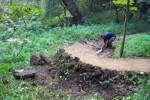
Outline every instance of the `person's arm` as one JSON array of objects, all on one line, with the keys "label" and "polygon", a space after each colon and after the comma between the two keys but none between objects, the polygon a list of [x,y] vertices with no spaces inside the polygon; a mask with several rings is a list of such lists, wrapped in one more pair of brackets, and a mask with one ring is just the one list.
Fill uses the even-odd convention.
[{"label": "person's arm", "polygon": [[97,51],[97,54],[99,54],[103,52],[107,47],[108,41],[105,41],[104,44],[101,49]]}]

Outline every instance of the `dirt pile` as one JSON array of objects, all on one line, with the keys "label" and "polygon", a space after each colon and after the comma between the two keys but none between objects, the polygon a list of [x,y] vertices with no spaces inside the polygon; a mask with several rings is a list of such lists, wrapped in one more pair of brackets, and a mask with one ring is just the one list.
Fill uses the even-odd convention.
[{"label": "dirt pile", "polygon": [[70,46],[65,48],[65,52],[71,55],[71,57],[76,57],[80,58],[80,62],[81,61],[84,63],[89,64],[106,69],[121,71],[131,71],[140,72],[138,73],[143,72],[150,72],[150,59],[140,58],[117,58],[119,59],[113,58],[107,58],[112,55],[113,50],[112,49],[108,49],[104,51],[104,52],[99,55],[96,54],[96,50],[92,47],[86,44],[80,43],[76,43]]},{"label": "dirt pile", "polygon": [[[57,53],[51,60],[51,65],[50,67],[46,66],[41,67],[39,71],[40,75],[39,73],[36,79],[35,79],[36,84],[44,85],[45,86],[51,84],[51,86],[50,90],[55,91],[53,92],[58,92],[62,91],[66,92],[75,96],[81,96],[86,95],[90,93],[97,92],[107,100],[111,100],[113,97],[120,96],[125,96],[130,94],[136,89],[137,85],[137,80],[136,76],[141,75],[135,72],[123,71],[118,71],[112,70],[102,69],[99,67],[88,64],[81,62],[79,58],[75,57],[71,57],[71,55],[67,54],[64,49],[63,51],[62,49],[57,52]],[[148,74],[143,74],[143,76],[146,75]],[[43,73],[42,71],[43,69]]]},{"label": "dirt pile", "polygon": [[[67,47],[64,49],[60,49],[50,60],[46,58],[46,60],[43,56],[35,57],[31,57],[31,64],[33,64],[32,61],[33,59],[33,62],[37,62],[35,68],[37,72],[35,79],[32,80],[32,84],[35,85],[40,85],[48,87],[50,87],[50,91],[56,92],[60,92],[62,91],[70,94],[74,96],[82,97],[89,94],[94,92],[98,93],[102,96],[107,100],[112,100],[113,97],[120,96],[125,96],[129,95],[134,92],[134,91],[137,87],[138,83],[138,76],[143,76],[150,77],[149,68],[149,66],[147,67],[149,64],[149,59],[134,59],[111,59],[107,57],[111,55],[111,54],[113,50],[109,49],[104,52],[100,55],[96,55],[96,50],[100,48],[100,45],[96,44],[99,42],[96,40],[88,42],[78,43],[71,46]],[[43,66],[43,60],[45,64]],[[133,64],[136,62],[137,60],[137,64]],[[145,68],[141,69],[141,66]],[[37,66],[38,62],[39,64],[39,66]],[[32,58],[37,58],[37,61],[36,59]],[[132,63],[132,67],[130,66]],[[141,72],[142,70],[142,73],[138,73]],[[42,60],[42,64],[40,62],[41,62]]]}]

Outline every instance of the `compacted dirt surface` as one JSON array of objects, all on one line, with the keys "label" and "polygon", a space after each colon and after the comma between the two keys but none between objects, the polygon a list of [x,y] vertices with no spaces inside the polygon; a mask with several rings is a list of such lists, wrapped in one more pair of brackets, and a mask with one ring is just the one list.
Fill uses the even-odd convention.
[{"label": "compacted dirt surface", "polygon": [[112,55],[113,49],[108,49],[104,52],[99,55],[96,54],[96,51],[101,47],[102,43],[102,42],[95,40],[91,40],[84,42],[80,43],[76,43],[63,49],[58,50],[58,51],[54,56],[49,59],[43,56],[36,57],[32,57],[30,58],[35,58],[30,60],[31,65],[34,65],[33,70],[34,68],[37,72],[35,78],[30,81],[32,85],[40,85],[49,88],[50,91],[55,93],[64,92],[65,92],[71,95],[77,99],[74,100],[87,100],[83,97],[92,93],[96,93],[101,96],[106,100],[111,100],[116,97],[125,96],[131,95],[137,88],[138,84],[138,80],[137,77],[139,76],[150,77],[150,60],[148,59],[143,59],[139,58],[133,59],[129,58],[113,59],[108,57]]},{"label": "compacted dirt surface", "polygon": [[80,58],[81,61],[85,63],[100,67],[104,69],[107,69],[121,71],[128,71],[145,72],[150,72],[150,59],[135,58],[131,59],[133,58],[119,58],[121,59],[108,58],[107,56],[110,54],[111,50],[107,50],[104,52],[98,55],[97,55],[95,50],[90,46],[86,44],[78,43],[76,43],[71,46],[65,48],[65,51],[73,57],[77,57]]},{"label": "compacted dirt surface", "polygon": [[138,85],[137,83],[138,81],[136,77],[139,76],[145,76],[149,78],[150,74],[148,73],[141,74],[133,71],[119,71],[107,69],[103,69],[100,67],[94,65],[83,63],[79,58],[75,57],[73,57],[65,52],[64,50],[59,50],[54,57],[51,58],[51,65],[43,65],[37,66],[37,65],[34,67],[37,71],[36,77],[30,82],[34,85],[40,85],[49,88],[50,91],[55,93],[64,92],[69,94],[78,99],[75,100],[87,100],[83,97],[92,93],[96,93],[101,96],[106,100],[111,100],[116,97],[125,96],[127,96],[133,93],[136,89]]}]

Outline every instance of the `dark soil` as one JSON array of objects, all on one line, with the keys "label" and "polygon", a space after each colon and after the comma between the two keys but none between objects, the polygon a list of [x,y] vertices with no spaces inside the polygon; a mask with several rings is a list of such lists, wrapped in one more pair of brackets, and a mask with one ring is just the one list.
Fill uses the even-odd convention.
[{"label": "dark soil", "polygon": [[[65,50],[61,49],[49,60],[49,59],[42,56],[35,57],[31,57],[31,64],[33,65],[37,65],[33,68],[37,71],[36,77],[31,81],[32,85],[40,85],[49,88],[50,90],[51,91],[55,93],[62,92],[62,91],[72,95],[73,96],[78,97],[81,99],[85,96],[92,93],[97,93],[101,96],[105,98],[105,100],[111,100],[115,97],[120,96],[127,96],[133,93],[137,87],[138,83],[137,75],[138,76],[147,76],[147,78],[150,74],[141,74],[131,71],[120,71],[103,69],[100,67],[95,66],[81,62],[79,58],[75,57],[74,58],[70,55],[65,52]],[[91,46],[94,45],[93,48],[95,51],[100,48],[98,44],[98,40],[92,40],[89,42],[85,44],[87,44]],[[112,50],[106,50],[107,53],[104,52],[104,57],[109,56],[111,55]],[[32,58],[37,58],[37,61],[36,59]]]},{"label": "dark soil", "polygon": [[95,93],[97,93],[102,96],[107,100],[113,100],[111,99],[117,96],[125,96],[129,95],[134,92],[137,86],[137,81],[135,76],[140,74],[133,72],[124,72],[112,70],[105,70],[98,67],[83,63],[79,61],[79,58],[73,58],[69,55],[64,52],[64,50],[59,50],[57,54],[51,59],[51,66],[44,65],[42,66],[36,66],[37,72],[37,74],[35,78],[32,82],[33,85],[40,85],[48,87],[51,90],[49,91],[58,92],[62,92],[62,91],[70,94],[74,96],[81,97],[82,99],[82,97],[94,92]]}]

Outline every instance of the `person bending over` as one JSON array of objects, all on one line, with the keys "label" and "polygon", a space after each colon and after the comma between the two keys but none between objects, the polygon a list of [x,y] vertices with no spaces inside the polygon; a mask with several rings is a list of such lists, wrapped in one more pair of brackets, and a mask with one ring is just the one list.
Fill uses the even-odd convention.
[{"label": "person bending over", "polygon": [[101,49],[97,51],[97,54],[101,53],[107,48],[113,48],[112,43],[116,38],[116,34],[112,32],[107,32],[102,35],[101,36],[102,40],[103,38],[104,44]]}]

